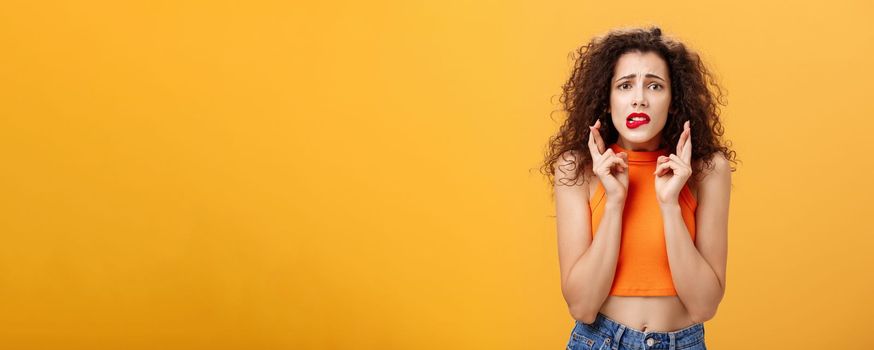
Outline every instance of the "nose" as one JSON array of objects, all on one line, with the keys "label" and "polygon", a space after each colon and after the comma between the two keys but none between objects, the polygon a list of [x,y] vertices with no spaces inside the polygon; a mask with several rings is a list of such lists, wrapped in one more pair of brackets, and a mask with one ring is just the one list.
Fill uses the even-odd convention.
[{"label": "nose", "polygon": [[636,108],[637,107],[646,107],[647,105],[645,94],[646,96],[646,94],[643,87],[633,89],[635,90],[633,94],[632,101],[632,106]]}]

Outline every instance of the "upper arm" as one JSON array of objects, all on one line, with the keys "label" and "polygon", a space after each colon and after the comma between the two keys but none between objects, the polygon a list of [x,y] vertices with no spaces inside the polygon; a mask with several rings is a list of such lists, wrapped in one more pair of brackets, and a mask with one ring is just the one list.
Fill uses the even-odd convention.
[{"label": "upper arm", "polygon": [[[572,266],[590,245],[592,239],[591,235],[590,208],[588,202],[588,182],[583,180],[588,179],[591,172],[585,171],[580,175],[576,182],[572,181],[576,167],[582,166],[580,158],[574,158],[573,153],[567,153],[560,156],[554,168],[555,178],[555,195],[558,249],[561,274],[562,291],[564,294],[567,279]],[[576,159],[576,163],[571,163],[570,159]]]},{"label": "upper arm", "polygon": [[701,181],[698,192],[698,205],[696,211],[696,247],[703,257],[709,264],[716,274],[723,292],[725,292],[727,256],[728,219],[731,184],[731,169],[728,161],[721,153],[717,153],[713,160],[713,168],[707,170],[708,172]]}]

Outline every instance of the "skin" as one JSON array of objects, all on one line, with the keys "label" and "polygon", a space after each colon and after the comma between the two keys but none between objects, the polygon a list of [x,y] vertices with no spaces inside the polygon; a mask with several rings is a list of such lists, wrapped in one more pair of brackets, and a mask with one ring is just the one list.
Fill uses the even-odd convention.
[{"label": "skin", "polygon": [[[610,296],[609,291],[613,281],[621,238],[621,223],[628,186],[627,155],[623,153],[615,154],[604,143],[598,130],[601,122],[595,122],[587,144],[593,159],[592,169],[584,175],[590,180],[588,186],[556,186],[557,225],[563,294],[574,318],[585,323],[592,323],[598,311],[639,331],[672,331],[712,319],[724,295],[727,253],[727,225],[731,177],[729,161],[717,153],[714,158],[714,168],[706,170],[699,184],[686,184],[692,175],[691,156],[693,142],[688,121],[677,145],[678,153],[659,158],[653,175],[660,212],[663,219],[668,259],[677,296]],[[618,59],[611,89],[612,120],[620,135],[617,143],[625,149],[644,151],[656,150],[670,109],[670,81],[666,63],[654,53],[628,52]],[[692,192],[698,203],[696,214],[696,242],[692,240],[680,213],[679,194],[684,185],[697,189]],[[605,209],[596,237],[592,238],[589,200],[599,182],[604,186],[606,198]],[[646,112],[652,122],[632,130],[625,127],[625,119],[630,112]],[[569,175],[558,169],[569,164],[556,164],[556,178]],[[648,72],[664,79],[645,77]],[[620,79],[634,73],[637,77]]]},{"label": "skin", "polygon": [[[614,75],[611,80],[610,107],[608,111],[611,115],[612,124],[618,129],[621,136],[617,143],[623,148],[638,151],[653,151],[658,149],[661,132],[667,121],[671,98],[671,85],[670,76],[666,62],[653,52],[642,53],[638,52],[631,52],[621,55],[617,62]],[[643,112],[649,115],[651,122],[630,130],[626,125],[626,119],[632,112]]]}]

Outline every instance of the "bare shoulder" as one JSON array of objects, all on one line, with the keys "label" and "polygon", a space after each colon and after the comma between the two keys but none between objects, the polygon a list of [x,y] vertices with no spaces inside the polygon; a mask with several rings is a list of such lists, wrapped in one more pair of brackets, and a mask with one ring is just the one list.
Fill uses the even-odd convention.
[{"label": "bare shoulder", "polygon": [[[695,184],[690,181],[690,187],[697,200],[700,187],[706,183],[719,179],[723,181],[730,181],[731,171],[730,163],[723,153],[716,151],[711,156],[711,163],[709,167],[705,165],[701,170],[702,174],[698,179],[700,180]],[[704,159],[699,159],[694,161],[696,167],[701,165],[704,163]]]},{"label": "bare shoulder", "polygon": [[[703,169],[701,170],[704,172],[705,178],[714,176],[717,177],[722,177],[727,175],[731,173],[731,168],[729,160],[725,156],[722,152],[716,151],[711,156],[711,167]],[[699,160],[700,162],[704,160]]]},{"label": "bare shoulder", "polygon": [[[584,160],[579,150],[571,150],[563,153],[559,156],[554,166],[554,172],[556,184],[580,186],[589,182],[589,180],[594,174],[589,167],[584,166],[583,162]],[[584,168],[577,179],[575,179],[579,166]]]}]

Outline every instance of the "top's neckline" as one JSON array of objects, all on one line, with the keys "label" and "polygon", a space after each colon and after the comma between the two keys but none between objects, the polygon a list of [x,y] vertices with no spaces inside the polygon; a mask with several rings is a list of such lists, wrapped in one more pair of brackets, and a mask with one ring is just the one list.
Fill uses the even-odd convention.
[{"label": "top's neckline", "polygon": [[634,162],[656,162],[659,156],[664,156],[669,154],[668,148],[664,147],[654,151],[636,151],[625,149],[618,145],[618,143],[614,143],[609,146],[615,153],[624,152],[628,155],[628,160]]}]

